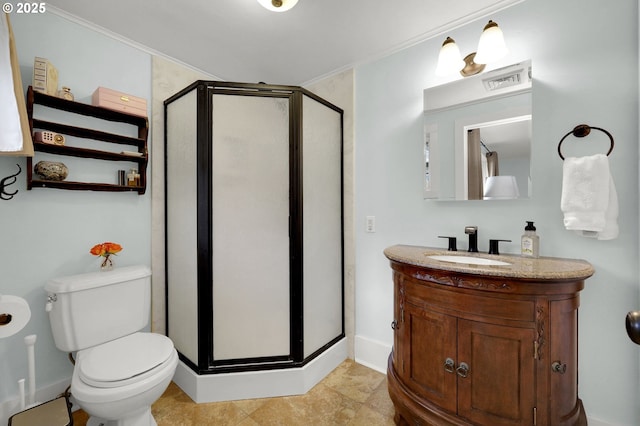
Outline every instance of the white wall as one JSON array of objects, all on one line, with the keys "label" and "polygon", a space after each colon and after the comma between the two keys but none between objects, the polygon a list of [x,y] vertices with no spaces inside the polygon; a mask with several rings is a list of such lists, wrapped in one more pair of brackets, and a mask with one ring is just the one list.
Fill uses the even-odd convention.
[{"label": "white wall", "polygon": [[[489,238],[512,239],[513,243],[502,246],[502,251],[517,253],[526,219],[535,221],[541,240],[541,255],[586,259],[594,265],[597,273],[585,283],[579,316],[579,391],[591,422],[612,425],[640,425],[638,349],[626,336],[624,321],[627,311],[639,309],[638,248],[638,1],[624,0],[613,4],[596,0],[538,0],[525,2],[379,60],[356,68],[356,213],[356,359],[385,370],[384,358],[392,346],[392,286],[390,266],[383,254],[384,248],[397,243],[445,247],[438,235],[458,235],[460,248],[466,248],[464,225],[478,225],[480,250],[487,251]],[[447,81],[434,75],[439,47],[446,36],[451,34],[465,55],[476,49],[479,36],[489,17],[503,28],[511,53],[496,68],[530,58],[534,62],[532,167],[533,191],[531,200],[481,202],[426,201],[422,199],[422,89]],[[560,138],[580,122],[602,127],[612,132],[617,144],[609,159],[620,198],[620,237],[612,241],[597,241],[579,237],[563,229],[560,205],[562,162],[556,152]],[[587,139],[566,141],[563,145],[564,156],[593,154],[608,149],[608,139],[595,134]],[[376,215],[377,233],[365,233],[365,216]]]},{"label": "white wall", "polygon": [[[36,381],[38,388],[66,388],[72,369],[66,355],[55,347],[44,308],[46,297],[43,286],[50,278],[98,270],[98,259],[88,253],[93,244],[111,240],[120,243],[125,249],[115,258],[118,266],[150,263],[150,190],[145,194],[78,191],[38,188],[26,191],[26,158],[0,157],[0,178],[16,172],[16,162],[24,171],[7,191],[19,191],[11,201],[0,200],[0,293],[18,295],[28,300],[32,313],[32,319],[23,330],[14,336],[0,340],[0,423],[18,393],[17,381],[27,376],[26,350],[23,341],[25,335],[36,334]],[[60,85],[70,86],[78,101],[89,103],[92,92],[99,86],[109,87],[144,98],[150,99],[150,55],[130,46],[50,13],[42,15],[11,15],[25,90],[31,82],[34,55],[46,57],[59,69]]]}]

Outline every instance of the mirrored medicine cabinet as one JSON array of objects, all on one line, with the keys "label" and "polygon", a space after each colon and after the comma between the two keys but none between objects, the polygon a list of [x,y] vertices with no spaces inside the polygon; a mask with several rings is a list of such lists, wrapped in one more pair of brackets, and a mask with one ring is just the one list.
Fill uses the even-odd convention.
[{"label": "mirrored medicine cabinet", "polygon": [[532,93],[531,61],[526,61],[424,90],[424,175],[424,198],[442,200],[496,200],[529,198],[531,193]]}]

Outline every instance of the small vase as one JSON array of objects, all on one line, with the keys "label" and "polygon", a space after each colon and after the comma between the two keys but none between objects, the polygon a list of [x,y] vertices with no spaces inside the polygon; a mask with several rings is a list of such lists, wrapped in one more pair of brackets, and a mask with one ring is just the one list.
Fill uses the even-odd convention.
[{"label": "small vase", "polygon": [[109,255],[105,256],[100,266],[101,271],[109,271],[113,269],[114,267],[114,263],[112,257]]}]

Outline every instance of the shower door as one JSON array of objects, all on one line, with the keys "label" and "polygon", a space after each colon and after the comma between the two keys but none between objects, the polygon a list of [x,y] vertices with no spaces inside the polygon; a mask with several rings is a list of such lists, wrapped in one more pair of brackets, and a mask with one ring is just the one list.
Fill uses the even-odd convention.
[{"label": "shower door", "polygon": [[307,363],[344,337],[343,271],[342,110],[300,87],[198,81],[165,101],[165,132],[167,329],[183,361],[199,374],[296,367]]},{"label": "shower door", "polygon": [[287,359],[290,353],[289,252],[289,99],[281,97],[249,96],[244,93],[234,94],[213,94],[212,125],[212,202],[213,334],[213,358],[215,363],[231,360],[277,357]]}]

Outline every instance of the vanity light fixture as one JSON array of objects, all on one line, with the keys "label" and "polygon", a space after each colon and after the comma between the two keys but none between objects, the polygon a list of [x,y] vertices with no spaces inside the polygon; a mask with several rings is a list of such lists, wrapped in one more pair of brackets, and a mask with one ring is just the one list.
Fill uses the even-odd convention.
[{"label": "vanity light fixture", "polygon": [[298,0],[257,0],[262,6],[271,11],[278,12],[283,12],[291,9],[297,4]]},{"label": "vanity light fixture", "polygon": [[494,21],[489,20],[482,33],[479,42],[477,51],[466,56],[463,61],[460,51],[455,42],[451,37],[447,37],[444,42],[440,51],[436,71],[437,75],[446,75],[458,72],[465,77],[477,74],[483,71],[488,63],[494,62],[504,57],[508,52],[502,31]]}]

